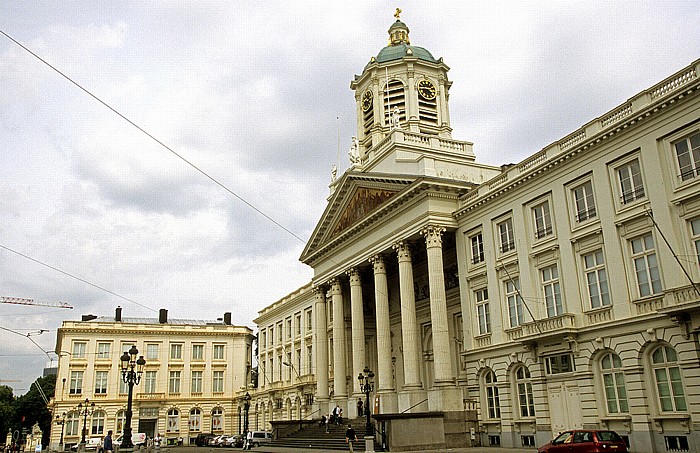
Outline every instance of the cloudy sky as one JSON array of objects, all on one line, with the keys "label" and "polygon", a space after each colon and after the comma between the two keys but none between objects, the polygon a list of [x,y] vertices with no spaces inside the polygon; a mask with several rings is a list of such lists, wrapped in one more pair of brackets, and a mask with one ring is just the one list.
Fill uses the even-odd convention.
[{"label": "cloudy sky", "polygon": [[[23,394],[48,360],[62,319],[78,320],[82,314],[111,315],[120,304],[125,316],[154,317],[159,308],[168,308],[170,318],[215,319],[230,310],[234,323],[251,326],[259,310],[309,281],[313,272],[297,260],[325,205],[331,168],[341,154],[340,172],[347,170],[347,149],[356,130],[353,95],[348,83],[385,44],[396,6],[403,8],[402,20],[410,27],[412,44],[424,47],[451,66],[450,106],[454,138],[473,142],[478,161],[496,165],[519,161],[700,58],[700,10],[696,1],[530,1],[400,1],[355,1],[342,8],[328,1],[259,2],[124,1],[114,2],[4,0],[0,7],[0,184],[0,295],[70,303],[74,310],[0,304],[0,379]],[[12,41],[16,40],[111,107],[228,188],[232,195]]]}]

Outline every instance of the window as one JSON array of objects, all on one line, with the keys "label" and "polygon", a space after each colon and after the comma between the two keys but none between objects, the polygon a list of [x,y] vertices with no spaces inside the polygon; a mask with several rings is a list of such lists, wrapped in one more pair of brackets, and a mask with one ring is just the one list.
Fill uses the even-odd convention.
[{"label": "window", "polygon": [[80,418],[77,412],[73,411],[68,413],[66,418],[65,427],[65,432],[66,436],[75,436],[79,434],[79,428]]},{"label": "window", "polygon": [[640,297],[644,297],[662,292],[660,276],[654,245],[654,241],[651,233],[642,236],[631,240],[630,243],[632,251],[632,257],[634,264],[636,279]]},{"label": "window", "polygon": [[554,374],[565,373],[574,371],[574,366],[572,358],[570,354],[561,354],[547,357],[545,358],[546,374]]},{"label": "window", "polygon": [[95,394],[107,394],[107,379],[108,371],[95,371]]},{"label": "window", "polygon": [[622,365],[621,361],[618,355],[613,353],[606,353],[601,359],[602,377],[604,388],[608,414],[616,414],[629,412],[624,375],[621,369]]},{"label": "window", "polygon": [[224,390],[224,371],[213,371],[212,380],[212,391],[216,393],[222,393]]},{"label": "window", "polygon": [[277,326],[277,339],[279,344],[281,344],[283,339],[282,325],[281,321]]},{"label": "window", "polygon": [[681,180],[685,181],[696,177],[700,172],[700,133],[697,133],[689,137],[674,143],[674,146],[679,166]]},{"label": "window", "polygon": [[498,229],[500,240],[500,251],[504,253],[515,249],[513,226],[512,219],[508,218],[502,222],[498,223],[497,227]]},{"label": "window", "polygon": [[218,431],[222,431],[223,427],[223,410],[220,408],[214,408],[212,411],[212,430],[213,432]]},{"label": "window", "polygon": [[541,239],[552,234],[553,231],[549,205],[548,201],[544,202],[532,208],[535,231],[535,235],[536,239]]},{"label": "window", "polygon": [[598,308],[604,306],[610,305],[611,303],[607,280],[607,275],[605,265],[603,251],[600,249],[593,252],[583,255],[583,261],[589,299],[591,308]]},{"label": "window", "polygon": [[167,415],[166,428],[166,432],[179,432],[179,411],[176,409],[172,409],[168,411]]},{"label": "window", "polygon": [[535,440],[535,436],[533,435],[523,435],[525,436],[521,436],[521,443],[523,447],[536,447]]},{"label": "window", "polygon": [[85,373],[82,371],[71,371],[70,377],[70,381],[69,394],[82,394],[83,374]]},{"label": "window", "polygon": [[264,350],[267,346],[267,336],[266,331],[263,330],[262,333],[262,337],[261,346]]},{"label": "window", "polygon": [[77,358],[85,358],[86,354],[86,348],[87,344],[84,342],[74,342],[73,345],[72,358],[76,359]]},{"label": "window", "polygon": [[214,360],[223,360],[224,358],[224,345],[222,344],[217,344],[213,345],[213,356]]},{"label": "window", "polygon": [[294,370],[297,375],[302,369],[302,360],[301,349],[297,349],[295,352],[296,362],[296,369]]},{"label": "window", "polygon": [[189,431],[201,431],[201,409],[195,408],[190,411],[189,422]]},{"label": "window", "polygon": [[104,434],[104,429],[106,416],[104,411],[96,411],[92,414],[91,433],[93,435],[100,435]]},{"label": "window", "polygon": [[203,358],[204,349],[204,345],[202,344],[193,344],[192,347],[192,359],[195,360],[202,360]]},{"label": "window", "polygon": [[273,346],[274,344],[274,329],[273,327],[269,327],[268,329],[269,333],[270,346]]},{"label": "window", "polygon": [[286,361],[283,363],[286,364],[286,378],[287,380],[291,380],[292,371],[291,369],[292,365],[292,361],[291,352],[287,352],[286,355]]},{"label": "window", "polygon": [[109,343],[98,343],[97,346],[97,359],[109,359],[110,353],[111,344]]},{"label": "window", "polygon": [[180,394],[181,372],[179,371],[170,371],[169,376],[169,393],[174,394]]},{"label": "window", "polygon": [[123,378],[120,375],[119,382],[119,393],[122,394],[127,394],[128,392],[128,384],[124,382]]},{"label": "window", "polygon": [[306,311],[306,329],[308,332],[312,331],[313,325],[313,315],[311,310],[307,310],[309,311]]},{"label": "window", "polygon": [[644,197],[645,193],[641,173],[640,165],[638,160],[635,159],[627,163],[617,169],[620,185],[621,200],[622,204],[627,204]]},{"label": "window", "polygon": [[692,240],[693,242],[695,252],[697,259],[699,265],[700,263],[700,218],[691,221]]},{"label": "window", "polygon": [[202,382],[203,372],[201,371],[192,371],[191,378],[191,393],[201,393],[202,391]]},{"label": "window", "polygon": [[289,317],[286,321],[286,337],[287,339],[291,339],[292,335],[292,319],[290,318]]},{"label": "window", "polygon": [[126,418],[126,412],[123,410],[121,410],[117,412],[116,417],[116,428],[115,432],[119,433],[123,433],[123,428],[125,424]]},{"label": "window", "polygon": [[272,382],[275,380],[274,371],[274,359],[271,357],[270,356],[269,363],[269,370],[270,382]]},{"label": "window", "polygon": [[308,374],[312,374],[313,372],[312,367],[313,353],[312,349],[312,345],[308,345],[306,349],[306,373]]},{"label": "window", "polygon": [[488,418],[493,419],[501,418],[500,407],[499,390],[496,384],[497,380],[495,373],[490,370],[485,373],[484,379],[488,412]]},{"label": "window", "polygon": [[296,334],[297,336],[301,334],[301,314],[299,314],[295,316],[295,328]]},{"label": "window", "polygon": [[509,314],[510,327],[513,328],[518,326],[524,322],[523,313],[523,301],[519,293],[519,278],[514,278],[505,282],[507,303]]},{"label": "window", "polygon": [[681,436],[675,435],[673,436],[664,436],[665,443],[666,447],[666,451],[679,452],[690,452],[687,436]]},{"label": "window", "polygon": [[686,411],[687,409],[681,377],[680,369],[677,363],[677,355],[675,349],[667,346],[660,346],[652,354],[652,365],[654,373],[660,406],[661,412],[678,411]]},{"label": "window", "polygon": [[483,335],[491,332],[490,323],[490,314],[488,296],[488,288],[484,288],[474,292],[475,301],[479,330],[479,335]]},{"label": "window", "polygon": [[156,393],[156,388],[157,376],[156,371],[146,371],[144,374],[144,393],[149,394]]},{"label": "window", "polygon": [[158,358],[158,344],[150,343],[151,344],[146,344],[146,359],[155,360],[159,359]]},{"label": "window", "polygon": [[182,344],[171,344],[170,347],[170,359],[173,359],[178,360],[182,359]]},{"label": "window", "polygon": [[480,232],[470,238],[471,248],[471,260],[472,264],[477,264],[483,262],[485,259],[484,253],[483,236],[481,232]]},{"label": "window", "polygon": [[576,222],[582,222],[588,220],[597,216],[591,180],[586,182],[576,187],[572,190],[575,207],[575,216]]},{"label": "window", "polygon": [[541,269],[542,286],[545,299],[545,303],[548,317],[560,316],[563,312],[563,307],[560,288],[558,269],[557,264]]},{"label": "window", "polygon": [[533,394],[531,380],[531,376],[528,368],[524,366],[520,366],[516,371],[515,376],[518,395],[518,399],[521,417],[534,417],[535,415]]}]

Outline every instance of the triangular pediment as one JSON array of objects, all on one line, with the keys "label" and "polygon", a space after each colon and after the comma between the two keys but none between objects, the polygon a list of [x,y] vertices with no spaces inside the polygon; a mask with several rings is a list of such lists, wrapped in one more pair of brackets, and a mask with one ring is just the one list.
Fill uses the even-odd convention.
[{"label": "triangular pediment", "polygon": [[325,211],[318,223],[301,257],[302,261],[325,244],[349,230],[373,213],[403,190],[417,178],[412,176],[383,174],[367,174],[348,172],[338,182]]}]

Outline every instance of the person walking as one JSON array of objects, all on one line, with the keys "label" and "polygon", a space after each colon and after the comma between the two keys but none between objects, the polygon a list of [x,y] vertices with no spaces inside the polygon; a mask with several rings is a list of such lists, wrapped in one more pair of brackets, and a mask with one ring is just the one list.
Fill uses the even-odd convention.
[{"label": "person walking", "polygon": [[108,430],[108,432],[103,441],[103,449],[104,453],[113,453],[113,451],[112,430]]},{"label": "person walking", "polygon": [[353,442],[355,442],[358,440],[356,434],[354,430],[350,424],[348,424],[348,427],[345,434],[346,442],[349,446],[349,451],[353,453]]}]

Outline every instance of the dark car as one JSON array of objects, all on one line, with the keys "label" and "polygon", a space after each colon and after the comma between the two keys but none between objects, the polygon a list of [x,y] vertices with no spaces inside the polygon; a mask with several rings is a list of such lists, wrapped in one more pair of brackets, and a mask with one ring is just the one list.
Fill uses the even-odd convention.
[{"label": "dark car", "polygon": [[542,446],[538,449],[538,453],[609,453],[613,452],[618,453],[629,453],[625,442],[616,432],[607,430],[569,430],[561,433],[550,442]]},{"label": "dark car", "polygon": [[199,434],[198,434],[195,440],[195,445],[199,447],[201,447],[208,446],[210,439],[214,438],[216,436],[212,433],[201,433]]}]

